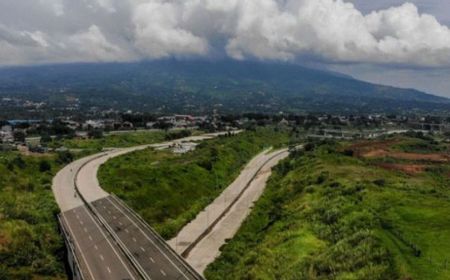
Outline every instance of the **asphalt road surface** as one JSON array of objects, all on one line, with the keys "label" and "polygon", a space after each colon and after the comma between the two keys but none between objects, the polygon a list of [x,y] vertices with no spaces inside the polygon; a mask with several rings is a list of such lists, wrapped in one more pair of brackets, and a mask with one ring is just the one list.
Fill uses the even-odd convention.
[{"label": "asphalt road surface", "polygon": [[85,206],[80,206],[71,210],[65,212],[61,215],[64,226],[71,236],[81,268],[81,271],[86,279],[115,279],[119,280],[130,279],[140,279],[134,272],[132,267],[127,264],[127,261],[120,251],[105,233]]},{"label": "asphalt road surface", "polygon": [[162,244],[160,239],[130,210],[126,207],[115,197],[109,196],[92,203],[99,216],[103,218],[104,220],[117,236],[118,240],[124,244],[134,257],[137,262],[150,279],[190,279],[199,279],[187,269],[185,264],[167,247]]}]

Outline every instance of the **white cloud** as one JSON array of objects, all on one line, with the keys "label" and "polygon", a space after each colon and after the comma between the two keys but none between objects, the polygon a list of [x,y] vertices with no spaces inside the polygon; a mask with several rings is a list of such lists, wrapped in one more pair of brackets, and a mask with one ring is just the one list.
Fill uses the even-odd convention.
[{"label": "white cloud", "polygon": [[[415,5],[408,3],[363,15],[352,3],[339,0],[87,0],[80,1],[62,0],[39,0],[36,4],[27,0],[15,0],[13,4],[0,3],[0,42],[2,46],[0,61],[13,63],[12,58],[6,56],[11,52],[22,55],[16,63],[75,61],[111,61],[143,58],[158,58],[174,56],[207,56],[223,52],[234,59],[293,60],[306,56],[313,57],[323,61],[385,64],[400,64],[426,66],[450,66],[450,29],[439,22],[432,15],[420,13]],[[28,11],[27,17],[20,20],[15,15],[26,6]]]},{"label": "white cloud", "polygon": [[55,15],[59,17],[64,15],[64,6],[62,0],[39,0],[42,6],[47,7],[48,7],[53,11]]},{"label": "white cloud", "polygon": [[208,50],[208,44],[206,39],[196,36],[190,31],[183,28],[183,13],[182,6],[161,1],[151,1],[138,5],[134,11],[133,20],[135,28],[136,47],[146,56],[152,58],[160,58],[172,55],[205,55]]},{"label": "white cloud", "polygon": [[86,30],[82,32],[70,36],[67,43],[64,47],[68,48],[72,52],[78,54],[74,56],[72,53],[72,56],[82,58],[82,61],[122,61],[128,58],[126,53],[125,53],[117,46],[108,41],[101,31],[98,26],[92,25]]}]

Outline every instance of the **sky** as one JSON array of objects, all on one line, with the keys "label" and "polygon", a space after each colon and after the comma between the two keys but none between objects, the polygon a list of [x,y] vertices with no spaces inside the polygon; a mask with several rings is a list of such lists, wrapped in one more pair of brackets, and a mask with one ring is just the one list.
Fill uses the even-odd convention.
[{"label": "sky", "polygon": [[48,63],[134,61],[174,57],[184,59],[224,57],[239,60],[277,61],[310,65],[344,73],[369,81],[404,87],[412,87],[432,93],[450,97],[450,59],[450,0],[414,0],[407,2],[397,0],[170,0],[0,0],[0,65],[28,65]]}]

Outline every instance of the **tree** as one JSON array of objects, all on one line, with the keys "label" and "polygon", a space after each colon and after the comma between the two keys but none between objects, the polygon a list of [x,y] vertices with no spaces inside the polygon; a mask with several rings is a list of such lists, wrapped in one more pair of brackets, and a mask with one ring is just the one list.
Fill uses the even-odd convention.
[{"label": "tree", "polygon": [[14,166],[16,166],[20,168],[21,169],[25,169],[26,167],[26,163],[20,155],[19,155],[15,157],[12,162]]},{"label": "tree", "polygon": [[74,158],[73,154],[68,151],[63,151],[58,153],[57,161],[62,164],[66,164],[71,162],[75,159]]},{"label": "tree", "polygon": [[39,169],[41,173],[46,172],[51,170],[51,164],[46,160],[41,160],[39,164]]},{"label": "tree", "polygon": [[99,129],[93,129],[88,132],[88,137],[90,138],[97,139],[101,139],[103,136],[103,131]]},{"label": "tree", "polygon": [[18,131],[14,131],[13,135],[14,139],[14,141],[23,143],[25,142],[25,138],[26,136],[24,132],[20,130],[16,130]]}]

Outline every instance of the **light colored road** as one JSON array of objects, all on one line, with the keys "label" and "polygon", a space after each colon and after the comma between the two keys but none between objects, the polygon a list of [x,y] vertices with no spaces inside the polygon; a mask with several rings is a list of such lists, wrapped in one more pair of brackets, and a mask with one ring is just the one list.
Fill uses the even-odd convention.
[{"label": "light colored road", "polygon": [[74,181],[75,181],[76,172],[87,162],[101,155],[101,154],[94,155],[80,159],[71,163],[59,171],[53,179],[52,189],[57,203],[61,211],[64,212],[75,208],[83,205],[84,204],[80,197],[76,194]]},{"label": "light colored road", "polygon": [[182,229],[176,237],[169,241],[169,244],[180,254],[186,257],[187,261],[201,274],[208,264],[212,262],[218,256],[220,247],[224,244],[226,239],[232,238],[242,223],[249,213],[252,205],[261,195],[265,187],[267,179],[270,177],[272,167],[276,165],[279,161],[287,157],[289,153],[285,150],[270,152],[266,150],[258,155],[250,161],[235,181],[226,189],[192,221]]},{"label": "light colored road", "polygon": [[215,133],[213,134],[208,134],[197,136],[193,136],[180,139],[163,143],[146,145],[137,146],[129,148],[114,149],[90,158],[87,162],[80,170],[76,179],[79,190],[83,196],[88,202],[92,202],[104,198],[109,195],[109,194],[102,189],[98,181],[97,174],[100,166],[110,159],[116,157],[129,153],[147,148],[164,149],[181,142],[192,142],[201,141],[214,138],[225,133]]},{"label": "light colored road", "polygon": [[[54,177],[52,188],[56,200],[61,210],[61,218],[64,227],[70,236],[68,238],[72,244],[84,275],[86,279],[136,279],[136,269],[140,271],[140,275],[145,275],[149,279],[170,279],[174,277],[178,279],[199,279],[196,274],[191,272],[189,267],[162,241],[140,220],[136,218],[122,206],[112,204],[102,212],[97,209],[93,202],[102,200],[109,201],[109,195],[100,186],[97,179],[97,173],[99,166],[111,158],[150,147],[157,149],[163,149],[180,142],[191,142],[214,138],[225,133],[216,133],[184,138],[159,144],[145,145],[130,148],[114,149],[77,160],[64,168]],[[128,231],[133,231],[142,235],[139,239],[135,238],[127,238],[122,235]],[[142,256],[145,251],[153,256],[143,260]],[[125,222],[130,226],[122,232],[122,226]],[[88,203],[86,205],[81,197]],[[140,257],[136,251],[140,251]],[[157,271],[157,276],[153,273]]]}]

